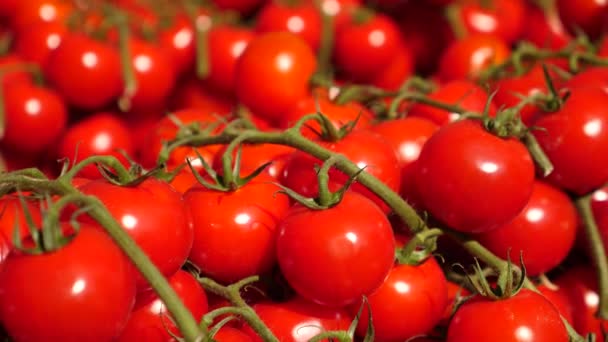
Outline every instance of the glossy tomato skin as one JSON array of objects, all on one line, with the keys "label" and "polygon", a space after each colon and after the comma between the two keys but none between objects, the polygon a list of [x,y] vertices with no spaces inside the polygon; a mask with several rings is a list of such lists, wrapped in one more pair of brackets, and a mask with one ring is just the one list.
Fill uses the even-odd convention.
[{"label": "glossy tomato skin", "polygon": [[14,243],[15,227],[19,229],[21,238],[24,238],[30,235],[26,217],[26,209],[35,225],[39,227],[42,223],[42,219],[39,205],[35,202],[27,200],[25,202],[25,208],[21,203],[17,195],[4,195],[0,200],[0,212],[3,212],[0,216],[0,233],[5,243],[1,245],[5,248],[0,249],[0,260],[4,260],[11,250],[13,249]]},{"label": "glossy tomato skin", "polygon": [[571,41],[572,37],[567,31],[558,15],[557,11],[544,11],[539,7],[531,4],[527,10],[527,14],[526,23],[528,27],[523,34],[523,38],[539,47],[543,47],[557,49],[564,47]]},{"label": "glossy tomato skin", "polygon": [[[153,290],[149,290],[138,294],[134,309],[126,325],[117,341],[121,342],[138,341],[161,342],[173,340],[169,332],[176,336],[181,336],[178,329],[173,322],[171,317],[161,299],[155,294]],[[208,306],[206,293],[196,279],[190,273],[180,270],[167,279],[170,285],[175,291],[182,302],[198,323],[206,312]]]},{"label": "glossy tomato skin", "polygon": [[[337,153],[341,153],[354,163],[383,182],[394,191],[399,191],[400,185],[400,171],[398,159],[394,150],[379,134],[365,130],[355,130],[342,139],[336,142],[320,142],[321,146]],[[314,165],[321,166],[321,161],[304,152],[298,151],[289,158],[284,168],[281,183],[297,192],[306,196],[313,197],[318,194],[318,186],[317,175]],[[386,213],[390,212],[390,208],[376,195],[364,186],[355,182],[350,188],[360,193],[371,199]],[[348,177],[340,171],[333,168],[330,172],[329,186],[332,191],[336,191],[347,182]]]},{"label": "glossy tomato skin", "polygon": [[17,32],[23,31],[31,25],[35,25],[41,22],[66,22],[74,9],[74,5],[72,3],[59,0],[32,0],[30,1],[20,1],[16,2],[14,10],[10,18],[10,24],[12,29]]},{"label": "glossy tomato skin", "polygon": [[269,1],[258,13],[256,24],[256,31],[260,33],[282,31],[290,32],[299,36],[306,41],[313,50],[317,50],[320,45],[322,21],[320,11],[316,9],[314,5],[305,1],[288,4],[281,3],[280,1]]},{"label": "glossy tomato skin", "polygon": [[[175,273],[184,264],[192,246],[193,236],[193,231],[190,219],[185,209],[181,194],[176,191],[168,184],[154,178],[148,178],[138,185],[129,187],[113,185],[104,179],[95,180],[81,186],[80,189],[84,194],[96,196],[106,207],[110,213],[122,226],[142,249],[165,276],[169,276]],[[139,273],[137,279],[138,290],[143,290],[150,287]],[[83,220],[94,222],[93,219],[87,216],[83,216]]]},{"label": "glossy tomato skin", "polygon": [[541,129],[532,131],[539,143],[553,164],[555,169],[547,178],[551,183],[563,189],[582,195],[599,187],[608,181],[608,169],[602,166],[608,164],[608,154],[604,153],[608,148],[608,111],[606,111],[605,104],[608,100],[608,94],[597,88],[577,88],[572,91],[571,95],[559,112],[545,115],[533,124]]},{"label": "glossy tomato skin", "polygon": [[[341,308],[329,308],[308,301],[300,297],[296,297],[286,302],[282,303],[263,302],[253,305],[253,308],[260,318],[270,329],[281,342],[303,342],[308,341],[313,337],[324,331],[335,330],[344,330],[348,329],[352,316],[345,310]],[[248,326],[242,328],[250,337],[254,342],[260,342],[264,341]]]},{"label": "glossy tomato skin", "polygon": [[58,47],[50,54],[48,62],[44,70],[45,75],[49,81],[64,98],[66,102],[76,107],[89,110],[96,110],[118,98],[123,88],[123,82],[121,74],[121,65],[118,51],[110,45],[96,41],[80,33],[74,33],[66,36]]},{"label": "glossy tomato skin", "polygon": [[5,131],[2,143],[17,151],[35,154],[48,150],[50,146],[54,144],[66,128],[68,119],[68,110],[63,100],[54,90],[29,84],[16,84],[3,90],[4,99]]},{"label": "glossy tomato skin", "polygon": [[[574,244],[578,223],[577,212],[569,197],[560,190],[542,182],[536,181],[529,201],[525,208],[510,222],[494,230],[477,235],[478,241],[498,256],[506,259],[509,252],[512,259],[516,259],[522,253],[527,272],[531,277],[547,272],[560,264],[567,256]],[[540,249],[537,245],[541,242],[552,248],[548,249]]]},{"label": "glossy tomato skin", "polygon": [[[83,225],[78,234],[69,244],[57,251],[48,254],[38,255],[14,254],[6,261],[0,274],[0,297],[3,304],[0,308],[0,321],[10,336],[19,341],[110,341],[120,333],[126,323],[135,301],[135,273],[131,264],[122,252],[105,233],[92,227]],[[36,274],[36,281],[32,281],[32,274]]]},{"label": "glossy tomato skin", "polygon": [[494,0],[485,4],[481,1],[465,1],[461,6],[460,12],[463,24],[469,34],[494,34],[502,38],[506,42],[510,44],[516,41],[524,31],[524,25],[526,10],[524,1],[520,0]]},{"label": "glossy tomato skin", "polygon": [[582,29],[586,34],[593,38],[599,37],[608,27],[606,20],[606,13],[608,13],[608,3],[603,1],[589,0],[576,1],[572,0],[557,0],[556,4],[559,15],[562,21],[569,31],[576,35],[578,29]]},{"label": "glossy tomato skin", "polygon": [[231,283],[249,276],[261,274],[270,270],[276,261],[276,248],[277,224],[290,207],[288,196],[275,194],[280,189],[275,185],[269,183],[270,179],[262,176],[233,192],[224,192],[207,189],[200,185],[193,187],[184,194],[184,201],[191,216],[194,233],[194,241],[189,260],[199,267],[201,271],[216,280],[225,283]]},{"label": "glossy tomato skin", "polygon": [[159,43],[163,50],[165,50],[172,62],[176,74],[180,75],[190,69],[194,63],[196,51],[195,44],[195,29],[191,20],[185,14],[178,14],[175,17],[171,26],[162,30],[159,36]]},{"label": "glossy tomato skin", "polygon": [[284,111],[308,94],[308,82],[316,68],[316,58],[313,51],[303,39],[291,33],[285,32],[271,32],[260,35],[251,41],[239,59],[236,68],[236,95],[241,102],[255,113],[264,119],[273,122],[280,120]]},{"label": "glossy tomato skin", "polygon": [[[468,111],[474,112],[482,114],[489,101],[488,115],[493,118],[496,114],[496,107],[493,101],[490,100],[488,92],[470,80],[459,79],[443,83],[436,91],[428,95],[433,100],[453,104]],[[438,125],[443,126],[460,118],[460,114],[441,109],[428,105],[417,103],[412,106],[408,116],[425,118],[433,121]]]},{"label": "glossy tomato skin", "polygon": [[404,45],[406,44],[399,44],[395,53],[390,62],[382,69],[381,69],[371,81],[374,86],[384,89],[394,91],[398,90],[414,72],[414,61],[412,53],[409,48]]},{"label": "glossy tomato skin", "polygon": [[578,265],[569,269],[562,275],[555,279],[556,286],[559,286],[559,292],[563,293],[569,300],[572,312],[573,326],[578,333],[585,335],[589,333],[593,333],[597,336],[602,336],[602,329],[608,329],[608,321],[599,319],[595,315],[598,309],[599,299],[599,295],[597,289],[597,277],[593,269],[590,266]]},{"label": "glossy tomato skin", "polygon": [[[20,65],[26,63],[26,60],[18,55],[13,53],[8,53],[0,57],[0,65],[3,69],[7,69],[0,77],[0,81],[4,89],[10,86],[17,84],[25,84],[32,83],[32,76],[28,72],[24,70],[20,70]],[[14,67],[15,71],[8,71]]]},{"label": "glossy tomato skin", "polygon": [[46,65],[50,55],[61,43],[62,39],[68,32],[66,25],[60,22],[42,22],[30,26],[20,32],[15,38],[13,44],[13,51],[25,60],[36,63],[44,68]]},{"label": "glossy tomato skin", "polygon": [[487,34],[475,34],[453,42],[447,46],[439,61],[439,66],[438,75],[441,80],[446,81],[465,78],[476,79],[485,68],[504,62],[510,53],[509,47],[503,39],[495,35]]},{"label": "glossy tomato skin", "polygon": [[238,60],[245,50],[250,42],[256,35],[251,29],[225,25],[215,25],[209,33],[209,59],[211,67],[206,82],[215,89],[223,93],[233,95],[236,87],[235,79],[236,67]]},{"label": "glossy tomato skin", "polygon": [[[384,69],[392,60],[392,58],[402,43],[400,33],[398,27],[388,16],[381,14],[375,14],[360,23],[355,20],[356,14],[352,14],[351,21],[348,25],[344,25],[336,33],[334,47],[334,55],[336,67],[344,73],[348,78],[358,82],[366,82],[374,79],[377,73]],[[357,50],[357,54],[352,52]]]},{"label": "glossy tomato skin", "polygon": [[478,232],[489,231],[497,228],[513,219],[527,204],[532,193],[535,175],[534,164],[525,146],[515,139],[501,139],[485,130],[480,122],[471,120],[462,120],[443,127],[425,143],[419,157],[416,178],[418,185],[418,192],[425,207],[432,215],[452,228],[464,232]]},{"label": "glossy tomato skin", "polygon": [[213,337],[215,341],[220,342],[253,342],[253,339],[247,334],[241,330],[228,326],[222,326]]},{"label": "glossy tomato skin", "polygon": [[561,315],[572,325],[574,321],[573,318],[572,306],[569,298],[564,291],[560,291],[559,286],[549,286],[541,284],[536,287],[544,297],[552,303]]},{"label": "glossy tomato skin", "polygon": [[[134,151],[133,142],[127,125],[119,116],[112,112],[97,112],[75,123],[68,128],[58,142],[57,154],[59,158],[66,158],[73,162],[79,162],[89,157],[99,155],[111,155],[119,159],[125,167],[129,167],[129,162],[120,151],[121,150],[129,156],[134,156]],[[101,178],[101,174],[95,165],[90,165],[81,170],[79,175],[83,177],[92,178]]]},{"label": "glossy tomato skin", "polygon": [[298,204],[291,208],[278,225],[277,253],[279,265],[289,285],[301,296],[321,304],[338,307],[351,304],[360,299],[362,295],[369,295],[383,283],[393,264],[395,243],[390,223],[381,210],[371,201],[358,193],[347,191],[340,203],[326,210],[315,211]]},{"label": "glossy tomato skin", "polygon": [[[368,297],[372,315],[375,333],[375,340],[379,342],[388,341],[405,341],[415,336],[429,333],[440,320],[448,304],[447,297],[448,291],[445,277],[435,258],[431,257],[418,266],[406,265],[396,265],[380,288]],[[358,336],[365,336],[368,326],[369,311],[364,303],[360,322],[357,329]],[[360,308],[353,307],[356,311]]]},{"label": "glossy tomato skin", "polygon": [[510,298],[496,301],[479,297],[474,298],[464,304],[457,310],[450,323],[447,334],[446,342],[483,341],[523,341],[532,339],[539,342],[565,342],[569,340],[567,332],[556,308],[546,299],[542,295],[527,289],[522,289],[518,294]]}]

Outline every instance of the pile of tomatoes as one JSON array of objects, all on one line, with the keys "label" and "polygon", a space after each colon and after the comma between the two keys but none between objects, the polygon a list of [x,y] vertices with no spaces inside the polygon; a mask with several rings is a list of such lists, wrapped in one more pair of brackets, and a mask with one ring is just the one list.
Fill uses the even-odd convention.
[{"label": "pile of tomatoes", "polygon": [[0,325],[8,341],[244,341],[581,341],[590,333],[603,340],[608,318],[608,83],[608,3],[594,0],[82,0],[0,0]]}]

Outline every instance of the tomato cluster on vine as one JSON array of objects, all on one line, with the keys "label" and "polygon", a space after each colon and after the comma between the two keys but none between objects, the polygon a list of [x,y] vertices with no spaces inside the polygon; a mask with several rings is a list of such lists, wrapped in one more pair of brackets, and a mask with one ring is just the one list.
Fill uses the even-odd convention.
[{"label": "tomato cluster on vine", "polygon": [[608,3],[590,0],[208,0],[1,0],[0,15],[0,331],[9,341],[421,341],[571,341],[604,340],[608,326],[608,49]]}]

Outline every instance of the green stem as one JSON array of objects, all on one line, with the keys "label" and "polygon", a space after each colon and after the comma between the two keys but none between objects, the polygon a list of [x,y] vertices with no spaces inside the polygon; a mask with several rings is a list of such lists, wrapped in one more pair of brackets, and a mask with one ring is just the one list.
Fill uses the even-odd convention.
[{"label": "green stem", "polygon": [[584,230],[590,249],[592,259],[595,265],[598,283],[599,302],[598,309],[596,316],[602,319],[608,319],[608,262],[604,245],[597,225],[594,218],[591,206],[591,196],[587,195],[576,200],[575,203],[584,224]]},{"label": "green stem", "polygon": [[131,107],[131,99],[137,91],[138,86],[134,68],[132,55],[129,43],[130,31],[128,23],[128,18],[126,14],[116,11],[113,13],[116,17],[116,23],[118,31],[119,45],[119,50],[122,69],[122,73],[124,82],[124,90],[118,102],[119,108],[123,111],[128,111]]},{"label": "green stem", "polygon": [[[193,17],[195,30],[196,74],[199,79],[206,79],[211,69],[208,50],[209,45],[208,40],[209,31],[211,27],[210,18],[204,19],[200,19],[203,17],[197,17]],[[209,19],[209,22],[205,21]]]},{"label": "green stem", "polygon": [[334,341],[334,340],[342,342],[352,342],[353,340],[351,336],[345,331],[325,331],[311,338],[308,342]]},{"label": "green stem", "polygon": [[554,169],[554,167],[550,160],[538,143],[534,135],[529,132],[527,132],[522,139],[528,150],[533,159],[541,171],[542,176],[546,177],[552,173]]},{"label": "green stem", "polygon": [[17,187],[23,190],[29,190],[43,193],[67,196],[77,199],[76,204],[80,207],[90,207],[88,214],[99,223],[132,262],[162,300],[171,314],[186,341],[197,341],[202,337],[197,324],[190,312],[183,304],[164,276],[156,267],[145,253],[106,209],[102,202],[92,196],[85,196],[64,180],[51,180],[31,177],[21,174],[7,173],[0,175],[0,187]]},{"label": "green stem", "polygon": [[272,332],[261,320],[256,313],[243,299],[240,294],[240,290],[245,286],[258,280],[258,276],[252,276],[244,279],[236,283],[226,286],[220,284],[209,278],[199,278],[199,281],[205,290],[226,299],[232,303],[238,310],[225,310],[229,312],[235,312],[241,317],[246,320],[253,330],[266,342],[279,342]]},{"label": "green stem", "polygon": [[119,184],[125,184],[133,180],[133,176],[129,172],[116,157],[112,156],[101,156],[92,156],[87,158],[75,165],[60,178],[65,180],[70,181],[80,172],[86,167],[92,164],[100,164],[109,167],[115,171],[117,176]]},{"label": "green stem", "polygon": [[324,12],[321,8],[320,11],[322,18],[322,22],[321,39],[317,57],[318,66],[316,74],[320,75],[323,79],[330,79],[329,75],[331,71],[331,56],[333,47],[334,35],[334,17]]}]

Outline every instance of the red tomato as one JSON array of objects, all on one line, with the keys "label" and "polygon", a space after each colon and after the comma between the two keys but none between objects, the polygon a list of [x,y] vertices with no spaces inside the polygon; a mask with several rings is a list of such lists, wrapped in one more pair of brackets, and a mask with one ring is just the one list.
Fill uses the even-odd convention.
[{"label": "red tomato", "polygon": [[184,73],[192,67],[195,60],[196,51],[195,44],[195,30],[192,22],[185,14],[177,14],[172,21],[171,26],[162,30],[159,37],[159,44],[174,63],[170,64],[174,67],[176,74],[180,75]]},{"label": "red tomato", "polygon": [[579,73],[575,75],[566,82],[565,83],[564,87],[568,88],[572,90],[578,88],[601,88],[604,92],[608,93],[608,69],[603,67],[590,67],[583,70]]},{"label": "red tomato", "polygon": [[214,340],[218,342],[254,342],[249,335],[242,331],[238,329],[228,326],[222,326],[213,337]]},{"label": "red tomato", "polygon": [[[14,195],[5,195],[0,200],[0,234],[3,238],[2,249],[0,249],[0,260],[4,260],[14,246],[14,231],[16,227],[20,232],[20,237],[25,238],[30,235],[27,223],[24,209],[18,197]],[[40,209],[39,205],[32,201],[26,199],[25,204],[25,208],[31,216],[34,223],[39,228],[42,222]]]},{"label": "red tomato", "polygon": [[579,334],[585,335],[589,333],[593,333],[601,338],[602,334],[602,329],[608,329],[608,321],[598,319],[595,315],[598,308],[599,300],[599,295],[597,291],[597,278],[593,269],[589,266],[578,265],[569,269],[554,281],[559,287],[559,292],[563,293],[569,301],[572,310],[573,326]]},{"label": "red tomato", "polygon": [[289,4],[278,1],[270,1],[258,11],[255,30],[262,33],[282,31],[289,32],[299,36],[308,43],[313,50],[317,50],[320,45],[322,20],[319,10],[311,3],[305,1],[289,3]]},{"label": "red tomato", "polygon": [[[153,290],[149,290],[138,295],[135,307],[125,327],[120,336],[116,341],[123,342],[139,341],[154,342],[163,342],[172,340],[172,336],[181,336],[178,329],[173,322],[171,317],[161,299],[155,294]],[[185,306],[190,312],[196,321],[200,321],[207,310],[208,305],[207,300],[207,296],[199,283],[190,273],[180,270],[168,278],[169,283]]]},{"label": "red tomato", "polygon": [[435,217],[454,229],[464,232],[481,232],[495,229],[514,219],[529,201],[533,188],[535,172],[534,164],[525,146],[515,139],[502,139],[485,130],[480,122],[471,120],[461,120],[443,127],[426,142],[420,154],[416,177],[419,193],[425,208]]},{"label": "red tomato", "polygon": [[[567,256],[574,244],[578,223],[576,210],[567,194],[547,184],[537,181],[534,186],[529,202],[523,210],[513,220],[499,228],[476,236],[478,241],[499,257],[506,259],[509,252],[512,259],[517,259],[521,252],[527,272],[532,277],[549,271],[560,264]],[[552,248],[544,249],[538,248],[539,241]]]},{"label": "red tomato", "polygon": [[233,10],[241,14],[248,14],[255,9],[262,5],[267,0],[213,0],[212,3],[217,6],[222,10]]},{"label": "red tomato", "polygon": [[238,61],[236,68],[236,93],[239,100],[246,106],[262,118],[269,121],[279,121],[286,110],[308,94],[308,82],[316,68],[316,58],[312,50],[303,39],[291,33],[283,32],[272,32],[263,34],[253,39],[249,44]]},{"label": "red tomato", "polygon": [[13,42],[13,51],[26,61],[36,63],[44,68],[46,65],[51,53],[60,45],[62,40],[67,33],[68,30],[65,24],[61,22],[42,22],[29,26],[18,33]]},{"label": "red tomato", "polygon": [[[322,146],[334,152],[342,154],[361,168],[365,167],[365,171],[376,177],[394,191],[399,191],[400,185],[400,172],[399,163],[395,152],[389,143],[384,140],[381,136],[373,132],[365,130],[355,130],[337,142],[319,142]],[[284,168],[281,183],[286,186],[305,196],[314,197],[318,195],[318,186],[317,175],[314,165],[321,166],[321,161],[304,152],[298,151],[289,158]],[[354,183],[351,189],[360,193],[371,199],[385,212],[390,212],[390,208],[376,195],[364,186],[358,183]],[[330,172],[330,188],[333,192],[346,183],[348,177],[340,171],[333,168]]]},{"label": "red tomato", "polygon": [[366,82],[372,80],[376,77],[377,73],[383,70],[391,63],[394,56],[403,43],[401,37],[398,27],[388,16],[381,14],[376,14],[372,15],[360,22],[356,20],[357,13],[355,10],[351,16],[351,22],[347,25],[342,26],[336,33],[334,47],[334,56],[336,63],[336,67],[350,78],[358,82]]},{"label": "red tomato", "polygon": [[139,111],[156,108],[162,108],[169,95],[176,81],[176,70],[171,61],[171,56],[159,46],[137,39],[131,39],[129,45],[134,73],[137,84],[136,91],[130,99],[129,111]]},{"label": "red tomato", "polygon": [[23,83],[28,84],[32,82],[32,78],[29,72],[21,68],[27,61],[21,57],[15,54],[8,53],[0,57],[0,69],[3,69],[3,71],[0,75],[0,79],[3,89],[5,89],[13,85]]},{"label": "red tomato", "polygon": [[463,1],[460,9],[461,19],[466,31],[470,34],[493,34],[503,39],[506,43],[510,44],[516,41],[520,36],[524,30],[526,8],[523,0],[496,0],[485,2],[482,0]]},{"label": "red tomato", "polygon": [[207,189],[200,185],[194,186],[184,194],[184,200],[192,218],[192,224],[194,232],[194,241],[189,258],[204,273],[216,280],[225,283],[231,283],[249,276],[260,274],[270,270],[275,263],[276,253],[275,241],[277,234],[276,226],[289,207],[289,198],[283,195],[275,195],[279,188],[275,185],[268,182],[269,178],[261,177],[245,185],[233,192],[224,192]]},{"label": "red tomato", "polygon": [[[165,276],[169,276],[175,273],[184,264],[192,246],[193,236],[193,230],[180,193],[176,191],[166,183],[153,178],[149,178],[137,185],[128,187],[114,185],[103,179],[95,180],[81,186],[80,191],[88,195],[96,196],[142,249]],[[138,290],[142,290],[150,287],[138,272],[137,277]],[[92,218],[83,215],[83,220],[94,222]]]},{"label": "red tomato", "polygon": [[40,22],[66,22],[74,9],[74,5],[70,2],[59,0],[29,0],[27,1],[20,1],[16,2],[14,10],[10,18],[11,27],[15,32],[20,32],[27,28],[31,25],[35,25]]},{"label": "red tomato", "polygon": [[414,63],[412,54],[408,48],[405,45],[401,44],[392,59],[386,67],[380,71],[372,81],[372,84],[378,87],[388,90],[397,91],[403,84],[413,73]]},{"label": "red tomato", "polygon": [[447,342],[482,341],[527,341],[532,340],[540,342],[565,342],[569,340],[568,334],[556,308],[542,295],[527,289],[522,289],[519,293],[510,298],[496,301],[478,296],[466,302],[457,310],[450,323],[447,334]]},{"label": "red tomato", "polygon": [[[481,114],[489,100],[489,96],[486,90],[471,81],[465,80],[454,80],[445,83],[434,92],[429,95],[430,99],[441,102],[456,105],[468,111],[475,112]],[[443,126],[460,118],[460,114],[447,111],[430,105],[422,104],[415,104],[408,113],[408,116],[421,117],[434,121],[438,125]],[[488,114],[492,117],[496,115],[496,107],[493,102],[490,102],[489,110]]]},{"label": "red tomato", "polygon": [[216,25],[209,31],[209,49],[208,51],[209,55],[210,71],[206,80],[211,87],[221,92],[228,94],[233,95],[235,91],[236,85],[235,81],[236,67],[238,60],[248,46],[249,42],[255,38],[255,34],[251,29],[225,25]]},{"label": "red tomato", "polygon": [[[308,341],[313,337],[324,331],[335,330],[344,330],[348,329],[352,318],[346,310],[339,308],[329,308],[312,303],[300,297],[297,297],[283,303],[259,303],[252,306],[260,318],[269,328],[280,342],[303,342]],[[248,325],[242,329],[250,336],[253,341],[259,342],[263,341]]]},{"label": "red tomato", "polygon": [[483,70],[489,67],[500,63],[506,60],[510,53],[509,47],[503,39],[495,35],[483,34],[477,34],[468,36],[460,40],[456,40],[448,46],[442,55],[439,64],[438,74],[441,80],[447,81],[465,78],[474,79],[478,77]]},{"label": "red tomato", "polygon": [[310,2],[317,5],[320,10],[326,15],[330,16],[332,19],[333,25],[335,29],[339,29],[350,21],[350,14],[357,8],[361,6],[362,0],[322,0],[317,3],[313,1],[307,0]]},{"label": "red tomato", "polygon": [[[594,218],[600,232],[605,249],[608,249],[608,187],[605,186],[593,192],[591,202]],[[581,240],[585,241],[586,237]]]},{"label": "red tomato", "polygon": [[83,109],[92,110],[98,109],[108,104],[114,100],[121,94],[123,87],[120,58],[117,50],[108,44],[96,41],[80,33],[74,33],[65,36],[59,46],[51,53],[44,69],[45,75],[50,82],[69,104]]},{"label": "red tomato", "polygon": [[[418,266],[404,265],[396,265],[380,288],[370,295],[368,299],[371,310],[375,333],[375,340],[379,342],[386,341],[406,341],[415,336],[429,333],[440,320],[448,304],[446,278],[433,256]],[[369,311],[364,303],[357,332],[361,336],[365,336],[368,326]],[[353,306],[356,312],[360,307]]]},{"label": "red tomato", "polygon": [[[79,233],[69,244],[54,252],[38,255],[14,254],[7,259],[0,274],[0,321],[10,336],[19,341],[110,341],[118,335],[125,325],[135,301],[135,281],[134,270],[131,264],[111,238],[101,231],[89,226],[81,226]],[[32,274],[37,278],[33,282]]]},{"label": "red tomato", "polygon": [[602,166],[608,164],[608,154],[604,153],[608,148],[608,113],[605,109],[605,105],[608,101],[608,94],[599,88],[579,88],[572,90],[571,95],[561,109],[557,112],[545,115],[533,124],[541,129],[533,131],[540,145],[555,167],[554,171],[548,176],[548,181],[561,188],[581,195],[589,192],[608,182],[608,169]]},{"label": "red tomato", "polygon": [[471,295],[471,294],[467,289],[462,286],[450,281],[447,281],[447,305],[443,314],[442,320],[439,322],[440,326],[445,326],[447,327],[457,305],[458,304],[467,297]]},{"label": "red tomato", "polygon": [[592,0],[557,0],[556,3],[559,15],[566,28],[575,34],[581,29],[592,38],[598,38],[608,27],[606,19],[606,13],[608,13],[608,3],[604,1]]},{"label": "red tomato", "polygon": [[[247,176],[260,167],[269,162],[273,163],[267,166],[264,173],[270,175],[273,179],[278,180],[282,174],[287,158],[294,152],[293,148],[284,145],[262,144],[245,144],[240,146],[241,151],[240,170],[242,177]],[[222,156],[224,155],[227,147],[226,145],[216,153],[213,162],[213,169],[219,174],[223,174]],[[233,161],[236,157],[236,151],[233,152]]]},{"label": "red tomato", "polygon": [[279,265],[289,285],[301,296],[321,304],[336,307],[354,303],[364,295],[369,295],[384,282],[393,264],[395,243],[390,223],[381,210],[372,202],[358,193],[347,191],[340,203],[328,209],[322,210],[312,210],[297,204],[289,210],[278,226],[277,252]]},{"label": "red tomato", "polygon": [[539,47],[555,49],[559,49],[564,47],[571,41],[572,37],[566,30],[556,11],[545,11],[539,7],[534,5],[528,6],[526,22],[527,27],[523,34],[523,38]]},{"label": "red tomato", "polygon": [[68,115],[66,105],[61,98],[53,89],[36,86],[32,84],[20,83],[4,88],[4,107],[5,133],[1,139],[2,143],[17,151],[34,154],[46,151],[53,145],[63,132],[67,125]]},{"label": "red tomato", "polygon": [[[120,151],[124,151],[127,155],[132,156],[134,152],[133,142],[127,124],[114,113],[110,112],[99,112],[87,117],[72,125],[60,139],[57,154],[59,158],[67,158],[73,163],[77,163],[89,157],[97,155],[110,155],[114,156],[120,160],[124,166],[128,167],[129,163]],[[80,176],[91,178],[100,178],[101,175],[96,166],[90,164],[81,171]]]},{"label": "red tomato", "polygon": [[573,318],[572,307],[568,297],[564,291],[560,291],[558,286],[555,290],[550,287],[542,284],[537,286],[537,288],[545,298],[551,302],[562,316],[571,324],[573,324]]},{"label": "red tomato", "polygon": [[[169,99],[169,108],[173,110],[192,109],[197,109],[206,111],[210,113],[215,113],[221,116],[225,116],[232,112],[236,104],[233,99],[223,94],[220,94],[208,84],[206,84],[194,77],[190,77],[179,81]],[[213,66],[210,77],[213,78]]]}]

